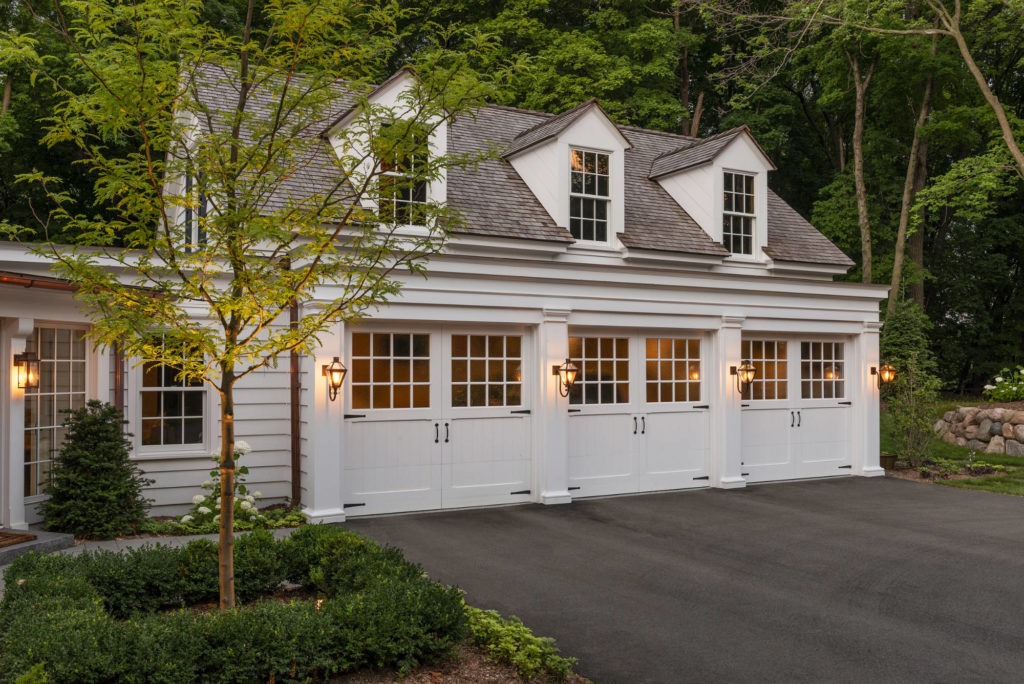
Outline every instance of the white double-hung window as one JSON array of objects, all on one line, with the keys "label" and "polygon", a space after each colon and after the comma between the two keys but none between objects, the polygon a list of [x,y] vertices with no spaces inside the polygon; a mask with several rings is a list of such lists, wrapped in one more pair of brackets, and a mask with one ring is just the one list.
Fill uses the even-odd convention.
[{"label": "white double-hung window", "polygon": [[570,231],[575,240],[607,243],[608,233],[610,196],[609,177],[609,154],[573,148],[570,151]]},{"label": "white double-hung window", "polygon": [[755,212],[754,175],[725,171],[723,179],[724,183],[724,191],[722,243],[733,255],[753,256]]}]

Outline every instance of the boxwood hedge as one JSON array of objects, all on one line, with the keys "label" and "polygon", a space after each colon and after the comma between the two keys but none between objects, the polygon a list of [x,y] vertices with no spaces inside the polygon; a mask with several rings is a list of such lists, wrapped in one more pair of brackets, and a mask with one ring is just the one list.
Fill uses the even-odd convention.
[{"label": "boxwood hedge", "polygon": [[[449,655],[467,635],[467,619],[460,591],[431,582],[419,567],[405,560],[399,552],[331,526],[308,526],[279,542],[267,531],[255,531],[236,540],[237,595],[242,606],[232,611],[198,610],[189,607],[215,601],[217,596],[217,548],[208,540],[195,540],[180,548],[155,546],[120,554],[101,552],[73,556],[28,554],[19,558],[5,571],[5,596],[0,608],[0,681],[172,682],[312,681],[365,666],[392,667],[404,673],[419,663]],[[316,600],[268,598],[286,579],[315,590]]]}]

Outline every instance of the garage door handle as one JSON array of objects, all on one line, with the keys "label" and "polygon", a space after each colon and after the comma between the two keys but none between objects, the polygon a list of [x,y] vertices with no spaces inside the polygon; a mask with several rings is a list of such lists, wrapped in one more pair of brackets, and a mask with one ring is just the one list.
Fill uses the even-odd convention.
[{"label": "garage door handle", "polygon": [[636,417],[633,417],[633,421],[634,425],[633,434],[636,435],[638,430],[638,422]]},{"label": "garage door handle", "polygon": [[797,411],[797,425],[798,429],[801,426],[802,422],[802,416],[801,411]]},{"label": "garage door handle", "polygon": [[439,424],[435,422],[435,438],[434,443],[439,443]]},{"label": "garage door handle", "polygon": [[444,442],[449,444],[449,423],[446,422],[444,425],[445,427],[445,438]]},{"label": "garage door handle", "polygon": [[646,422],[645,417],[641,417],[641,434],[645,434],[646,430]]},{"label": "garage door handle", "polygon": [[795,412],[793,411],[791,411],[791,428],[794,427],[795,423]]}]

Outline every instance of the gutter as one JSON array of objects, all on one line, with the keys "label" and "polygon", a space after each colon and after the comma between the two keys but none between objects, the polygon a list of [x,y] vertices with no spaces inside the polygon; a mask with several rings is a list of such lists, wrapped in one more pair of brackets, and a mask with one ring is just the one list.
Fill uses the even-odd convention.
[{"label": "gutter", "polygon": [[65,280],[43,276],[37,276],[4,271],[0,271],[0,284],[19,286],[27,288],[36,288],[69,292],[77,291],[77,287]]}]

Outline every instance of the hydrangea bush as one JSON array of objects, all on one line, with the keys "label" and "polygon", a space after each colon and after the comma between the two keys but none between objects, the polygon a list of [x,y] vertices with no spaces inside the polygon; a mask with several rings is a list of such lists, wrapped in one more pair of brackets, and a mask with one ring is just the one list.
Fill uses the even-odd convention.
[{"label": "hydrangea bush", "polygon": [[[192,500],[193,508],[179,519],[181,523],[203,526],[209,523],[217,524],[220,520],[221,494],[219,467],[210,471],[210,478],[202,483],[202,487],[208,493],[195,495]],[[263,517],[256,505],[256,501],[263,497],[259,491],[250,492],[244,483],[244,476],[248,474],[248,468],[237,464],[239,459],[252,451],[251,446],[242,439],[235,442],[234,455],[236,463],[235,492],[235,520],[242,522],[256,522]],[[219,450],[211,457],[219,465]]]},{"label": "hydrangea bush", "polygon": [[994,384],[985,385],[983,395],[987,400],[995,402],[1003,402],[1024,401],[1024,367],[1019,365],[1012,371],[1005,367],[994,379]]}]

